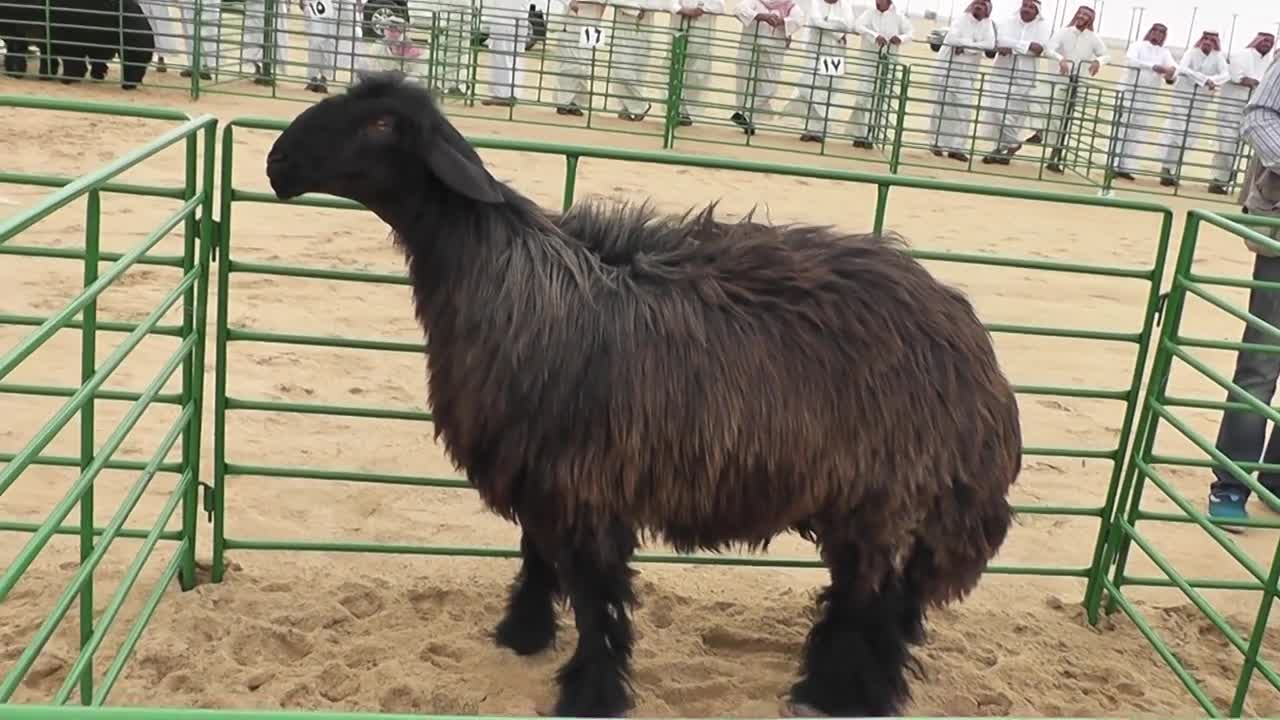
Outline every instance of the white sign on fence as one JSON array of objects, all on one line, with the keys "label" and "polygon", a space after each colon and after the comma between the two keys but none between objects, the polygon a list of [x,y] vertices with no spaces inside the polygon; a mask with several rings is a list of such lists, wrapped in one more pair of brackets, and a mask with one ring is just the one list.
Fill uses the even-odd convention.
[{"label": "white sign on fence", "polygon": [[840,76],[845,74],[845,58],[840,56],[820,56],[818,60],[817,70],[820,75],[829,76]]},{"label": "white sign on fence", "polygon": [[585,26],[579,31],[578,38],[578,45],[583,48],[594,49],[604,44],[604,32],[602,28],[595,26]]},{"label": "white sign on fence", "polygon": [[310,0],[306,5],[310,16],[314,18],[319,18],[328,17],[330,8],[329,4],[331,0]]}]

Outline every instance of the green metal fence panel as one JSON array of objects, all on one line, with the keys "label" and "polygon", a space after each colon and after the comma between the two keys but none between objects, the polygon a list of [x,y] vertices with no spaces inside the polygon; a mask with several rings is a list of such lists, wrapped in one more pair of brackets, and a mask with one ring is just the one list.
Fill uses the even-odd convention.
[{"label": "green metal fence panel", "polygon": [[[1222,296],[1225,290],[1280,291],[1280,284],[1206,272],[1197,257],[1206,227],[1226,232],[1235,243],[1248,240],[1273,253],[1280,251],[1280,243],[1250,227],[1280,229],[1280,221],[1241,215],[1222,215],[1198,209],[1188,213],[1148,386],[1137,425],[1134,454],[1123,478],[1117,510],[1103,560],[1104,567],[1115,567],[1101,585],[1107,595],[1107,610],[1121,609],[1136,623],[1203,708],[1214,717],[1242,715],[1253,678],[1258,674],[1275,689],[1280,690],[1280,675],[1260,653],[1280,575],[1280,541],[1263,561],[1227,534],[1241,529],[1280,528],[1276,518],[1232,520],[1208,517],[1199,502],[1189,499],[1178,473],[1185,471],[1197,480],[1193,487],[1207,497],[1213,468],[1222,470],[1250,489],[1265,505],[1280,506],[1280,499],[1259,483],[1253,473],[1278,470],[1280,466],[1228,458],[1205,431],[1215,427],[1194,411],[1212,411],[1215,422],[1227,408],[1258,414],[1273,423],[1280,422],[1280,412],[1241,389],[1237,381],[1205,359],[1204,351],[1280,353],[1280,329]],[[1145,620],[1139,607],[1129,596],[1133,587],[1174,587],[1182,593],[1244,658],[1226,709],[1203,688],[1204,677],[1185,665]],[[1247,579],[1190,576],[1177,568],[1177,562],[1157,546],[1152,533],[1169,526],[1184,533],[1189,526],[1197,526],[1225,556],[1214,572],[1239,570]],[[1261,596],[1256,615],[1248,619],[1246,632],[1239,632],[1206,596],[1206,591],[1258,592]],[[1208,327],[1205,321],[1190,322],[1192,312],[1213,318],[1235,336],[1240,320],[1269,336],[1266,342],[1249,344],[1203,336],[1194,326]],[[1212,396],[1194,396],[1171,390],[1173,374],[1180,369]],[[1156,576],[1129,575],[1130,556],[1134,546],[1162,573]],[[1179,450],[1157,448],[1158,430],[1165,427]],[[1144,508],[1143,498],[1162,505],[1173,505],[1174,513]],[[1149,484],[1159,492],[1143,496]]]},{"label": "green metal fence panel", "polygon": [[[1022,396],[1041,395],[1097,399],[1120,403],[1123,416],[1115,445],[1106,447],[1027,447],[1027,455],[1107,460],[1112,468],[1106,491],[1084,506],[1019,505],[1021,513],[1093,518],[1099,523],[1090,563],[1081,566],[1041,565],[994,565],[991,571],[1088,579],[1087,597],[1094,598],[1093,586],[1102,580],[1100,560],[1128,446],[1151,335],[1172,220],[1169,209],[1149,202],[964,184],[954,182],[672,153],[488,138],[470,138],[476,148],[565,157],[564,204],[572,204],[577,169],[582,158],[832,180],[872,185],[878,189],[875,229],[883,229],[890,190],[898,188],[1132,211],[1151,216],[1150,261],[1135,268],[914,249],[915,257],[932,261],[1026,269],[1036,273],[1096,275],[1136,283],[1146,301],[1132,310],[1132,329],[1122,332],[1050,326],[988,324],[993,333],[1077,339],[1125,345],[1135,350],[1133,364],[1115,368],[1125,380],[1114,387],[1065,387],[1026,385],[1016,388]],[[246,274],[384,284],[408,285],[405,275],[238,260],[233,227],[236,207],[246,203],[278,203],[273,195],[237,188],[234,173],[234,136],[247,130],[281,131],[287,123],[276,120],[241,118],[228,123],[223,136],[215,386],[213,578],[222,579],[228,549],[310,550],[513,557],[517,549],[353,542],[313,539],[269,539],[237,536],[226,508],[228,478],[237,476],[353,481],[455,489],[469,487],[464,478],[362,472],[350,467],[291,467],[240,462],[227,443],[228,428],[238,414],[254,411],[431,422],[431,413],[363,406],[289,402],[249,397],[236,391],[236,378],[227,371],[228,347],[249,343],[278,343],[382,352],[413,353],[423,350],[419,343],[370,338],[350,338],[252,330],[233,325],[228,318],[238,294],[230,278]],[[746,558],[701,555],[681,556],[651,553],[639,556],[640,561],[806,567],[820,567],[816,560],[801,558]],[[291,204],[312,207],[359,209],[354,203],[315,196],[296,199]]]},{"label": "green metal fence panel", "polygon": [[[31,536],[0,574],[0,607],[57,534],[79,538],[79,558],[76,570],[29,642],[0,679],[0,703],[9,702],[74,603],[79,603],[79,652],[51,701],[67,703],[77,691],[81,704],[103,704],[169,581],[176,575],[185,589],[195,584],[196,503],[199,473],[206,317],[210,261],[216,120],[208,116],[192,119],[180,112],[96,103],[83,104],[1,95],[0,107],[95,113],[170,121],[180,124],[102,167],[78,178],[0,172],[0,182],[57,188],[38,203],[0,221],[0,253],[14,262],[21,257],[75,259],[83,265],[81,291],[50,317],[0,313],[0,328],[30,329],[20,341],[0,352],[0,397],[50,398],[62,401],[51,417],[37,425],[35,414],[10,414],[32,423],[27,444],[0,452],[0,497],[14,501],[21,485],[39,482],[40,467],[62,467],[78,471],[66,492],[39,522],[0,519],[0,530]],[[104,253],[103,207],[118,193],[176,200],[179,208],[126,252]],[[182,274],[159,302],[135,323],[99,319],[99,301],[132,267],[144,265],[170,267]],[[163,539],[174,553],[153,592],[101,678],[94,678],[94,660],[147,562]],[[8,381],[30,369],[61,332],[78,330],[80,340],[79,382],[69,386]],[[170,337],[177,347],[141,390],[129,391],[102,387],[147,337]],[[51,248],[23,242],[30,228],[80,199],[85,201],[82,248]],[[112,180],[173,146],[185,151],[184,177],[172,186],[122,184]],[[94,575],[114,542],[123,536],[143,543],[101,612],[95,617],[94,595],[103,581]],[[135,428],[151,406],[173,405],[175,417],[145,460],[115,459],[125,440],[140,444]],[[138,473],[105,525],[95,524],[96,484],[107,470]],[[125,526],[159,473],[177,476],[156,522],[150,528]],[[73,419],[79,419],[79,454],[72,456],[49,455],[46,450]],[[110,403],[127,403],[117,425],[106,436],[98,436],[94,419]],[[182,235],[182,255],[165,257],[149,252],[179,227]],[[180,325],[162,325],[162,320],[176,307],[183,314]],[[182,507],[180,531],[165,529],[178,506]],[[178,393],[163,391],[175,376],[181,385]],[[125,334],[117,343],[103,341],[108,334]],[[66,525],[67,517],[78,507],[78,522]],[[176,445],[181,459],[168,460]]]}]

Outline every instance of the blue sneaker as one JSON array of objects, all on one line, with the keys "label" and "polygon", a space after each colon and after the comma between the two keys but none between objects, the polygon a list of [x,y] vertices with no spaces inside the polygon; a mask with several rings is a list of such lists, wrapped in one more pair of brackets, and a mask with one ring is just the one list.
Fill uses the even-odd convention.
[{"label": "blue sneaker", "polygon": [[[1232,490],[1218,490],[1211,493],[1209,497],[1208,512],[1210,518],[1220,520],[1241,520],[1249,518],[1245,505],[1246,499],[1242,493]],[[1220,525],[1223,530],[1236,533],[1241,532],[1243,528],[1238,526]]]}]

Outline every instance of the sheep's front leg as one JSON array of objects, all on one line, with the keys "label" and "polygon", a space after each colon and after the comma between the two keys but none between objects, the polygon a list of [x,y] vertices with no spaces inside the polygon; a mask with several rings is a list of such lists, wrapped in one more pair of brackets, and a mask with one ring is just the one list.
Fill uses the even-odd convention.
[{"label": "sheep's front leg", "polygon": [[627,566],[636,546],[635,532],[629,527],[618,524],[593,532],[574,533],[575,544],[561,552],[559,566],[565,587],[571,599],[579,636],[574,655],[557,673],[560,690],[555,716],[592,718],[621,716],[632,706],[630,688],[630,664],[633,642],[632,623],[628,613],[634,599],[631,581],[633,571]]},{"label": "sheep's front leg", "polygon": [[550,647],[556,635],[556,617],[554,603],[560,589],[555,567],[549,559],[547,549],[539,546],[527,523],[528,518],[522,518],[521,568],[512,586],[505,616],[496,629],[495,638],[498,645],[509,648],[520,655],[533,655]]}]

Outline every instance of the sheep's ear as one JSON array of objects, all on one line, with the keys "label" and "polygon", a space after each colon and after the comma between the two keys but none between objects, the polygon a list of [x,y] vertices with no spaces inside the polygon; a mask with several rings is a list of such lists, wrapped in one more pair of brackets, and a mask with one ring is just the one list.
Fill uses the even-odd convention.
[{"label": "sheep's ear", "polygon": [[488,172],[479,156],[456,129],[446,121],[442,120],[431,130],[425,144],[426,164],[437,179],[454,191],[479,202],[497,204],[504,202],[501,183]]}]

